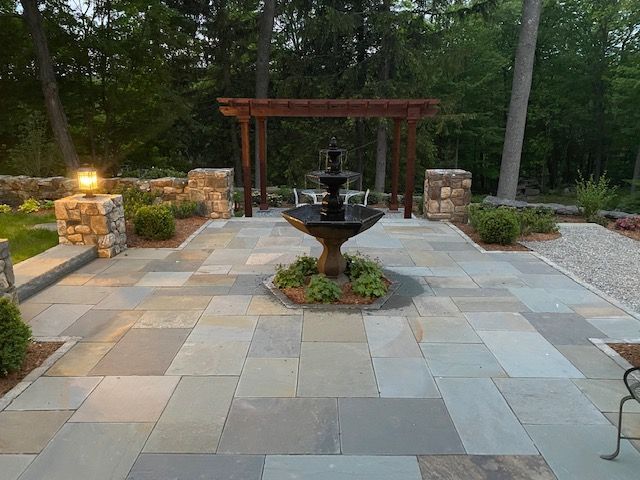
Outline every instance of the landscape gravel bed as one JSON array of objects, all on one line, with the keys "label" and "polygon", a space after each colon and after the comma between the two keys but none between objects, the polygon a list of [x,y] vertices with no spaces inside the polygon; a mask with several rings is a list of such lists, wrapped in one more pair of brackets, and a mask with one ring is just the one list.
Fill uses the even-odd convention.
[{"label": "landscape gravel bed", "polygon": [[640,242],[618,234],[596,224],[558,224],[562,236],[555,240],[540,242],[521,242],[530,249],[543,255],[573,273],[582,280],[595,286],[635,311],[640,313]]}]

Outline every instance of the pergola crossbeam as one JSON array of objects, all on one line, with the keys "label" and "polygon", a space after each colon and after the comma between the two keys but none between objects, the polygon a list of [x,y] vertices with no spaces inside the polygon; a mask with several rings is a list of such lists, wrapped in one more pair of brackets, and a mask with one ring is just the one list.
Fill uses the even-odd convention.
[{"label": "pergola crossbeam", "polygon": [[407,121],[407,158],[404,207],[404,218],[411,218],[415,177],[416,141],[416,132],[417,122],[423,118],[435,116],[438,112],[439,100],[435,99],[265,99],[243,98],[218,98],[221,113],[226,116],[236,117],[241,124],[243,180],[245,204],[245,216],[252,217],[251,192],[251,176],[249,132],[249,120],[256,116],[258,132],[258,152],[260,167],[260,186],[261,194],[260,209],[267,209],[266,182],[266,171],[265,118],[270,117],[364,118],[394,118],[394,137],[392,173],[392,190],[390,210],[397,210],[397,198],[400,152],[401,121]]}]

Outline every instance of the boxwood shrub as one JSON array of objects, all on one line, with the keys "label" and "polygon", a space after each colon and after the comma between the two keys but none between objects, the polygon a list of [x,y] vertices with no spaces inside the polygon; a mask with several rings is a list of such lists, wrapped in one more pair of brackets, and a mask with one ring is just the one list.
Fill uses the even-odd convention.
[{"label": "boxwood shrub", "polygon": [[135,233],[146,239],[157,240],[165,240],[171,238],[175,233],[175,222],[173,214],[169,207],[162,205],[152,205],[150,206],[142,206],[138,208],[134,218],[134,227]]},{"label": "boxwood shrub", "polygon": [[0,377],[20,369],[24,360],[31,337],[31,330],[29,326],[22,321],[20,312],[15,304],[6,297],[0,297]]}]

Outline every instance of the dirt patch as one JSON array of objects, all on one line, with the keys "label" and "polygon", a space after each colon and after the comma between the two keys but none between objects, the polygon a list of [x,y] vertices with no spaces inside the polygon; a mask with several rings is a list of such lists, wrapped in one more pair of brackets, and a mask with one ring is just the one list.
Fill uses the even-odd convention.
[{"label": "dirt patch", "polygon": [[607,345],[613,349],[629,362],[632,366],[636,367],[640,367],[640,344],[638,343],[633,344],[627,343],[612,343]]},{"label": "dirt patch", "polygon": [[[338,301],[329,303],[335,305],[369,305],[378,299],[375,297],[371,298],[363,297],[353,292],[350,281],[341,286],[342,292],[341,298]],[[305,286],[300,287],[280,289],[291,301],[297,304],[322,304],[319,302],[310,302],[306,299],[305,290]],[[384,281],[388,288],[391,284],[391,282],[385,278]]]},{"label": "dirt patch", "polygon": [[191,217],[183,219],[175,219],[176,225],[176,231],[174,236],[167,240],[147,240],[135,234],[134,230],[133,221],[126,221],[127,241],[127,246],[131,248],[175,248],[179,246],[192,234],[209,219],[202,217]]},{"label": "dirt patch", "polygon": [[[475,231],[471,225],[467,224],[456,223],[455,225],[468,236],[478,245],[489,251],[529,251],[529,249],[523,245],[517,242],[509,245],[491,244],[483,242],[480,238],[479,234]],[[552,240],[560,237],[562,235],[558,232],[553,233],[534,233],[520,237],[517,241],[543,241]]]},{"label": "dirt patch", "polygon": [[0,377],[0,396],[4,395],[27,376],[31,371],[37,368],[64,343],[62,342],[32,342],[28,347],[26,356],[21,369],[4,377]]}]

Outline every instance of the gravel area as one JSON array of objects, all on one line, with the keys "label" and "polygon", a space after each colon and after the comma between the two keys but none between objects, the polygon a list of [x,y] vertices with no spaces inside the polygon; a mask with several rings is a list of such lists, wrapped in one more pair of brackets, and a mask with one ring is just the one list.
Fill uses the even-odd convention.
[{"label": "gravel area", "polygon": [[575,274],[579,278],[607,293],[636,312],[640,312],[640,242],[618,234],[596,224],[560,223],[559,228],[562,236],[555,240],[540,242],[521,242],[530,249],[541,254]]}]

